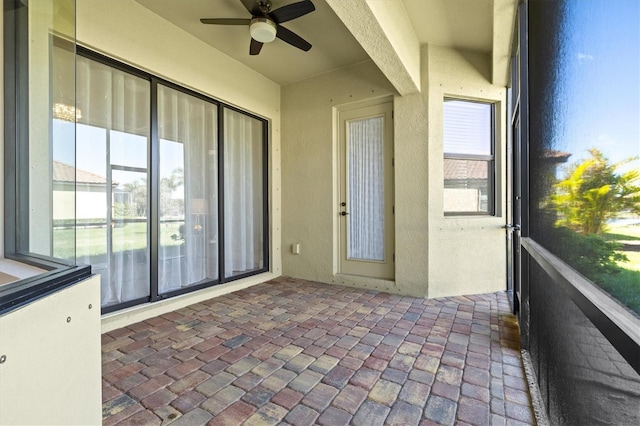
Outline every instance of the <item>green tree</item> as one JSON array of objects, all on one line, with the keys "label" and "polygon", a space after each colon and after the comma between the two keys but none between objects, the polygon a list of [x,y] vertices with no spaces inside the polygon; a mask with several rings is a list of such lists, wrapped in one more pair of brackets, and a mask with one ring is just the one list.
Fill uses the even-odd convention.
[{"label": "green tree", "polygon": [[596,147],[589,150],[592,157],[568,167],[565,179],[555,184],[553,193],[550,200],[553,207],[560,215],[555,225],[563,226],[586,235],[591,234],[601,235],[605,230],[606,221],[626,212],[640,214],[640,172],[637,167],[621,174],[617,172],[620,167],[638,159],[638,157],[632,157],[617,163],[610,163]]},{"label": "green tree", "polygon": [[122,186],[126,192],[130,193],[132,198],[131,203],[134,208],[134,213],[133,211],[135,217],[146,217],[147,205],[147,178],[142,178],[131,182],[126,183]]}]

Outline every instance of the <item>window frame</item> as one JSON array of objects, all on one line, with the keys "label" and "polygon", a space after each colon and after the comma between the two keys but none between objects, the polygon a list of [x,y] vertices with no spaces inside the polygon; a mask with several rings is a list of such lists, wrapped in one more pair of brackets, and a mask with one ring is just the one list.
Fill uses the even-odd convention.
[{"label": "window frame", "polygon": [[[498,197],[496,183],[496,102],[492,101],[470,99],[452,96],[445,96],[443,100],[443,110],[442,121],[444,130],[444,123],[445,119],[444,108],[445,103],[451,101],[463,102],[481,104],[490,106],[490,155],[447,153],[445,150],[444,131],[443,134],[443,165],[445,160],[454,160],[485,161],[488,163],[488,169],[487,184],[488,188],[487,211],[446,211],[443,206],[443,212],[445,217],[471,216],[472,217],[492,217],[496,216]],[[445,187],[444,184],[444,169],[443,172],[443,191]]]}]

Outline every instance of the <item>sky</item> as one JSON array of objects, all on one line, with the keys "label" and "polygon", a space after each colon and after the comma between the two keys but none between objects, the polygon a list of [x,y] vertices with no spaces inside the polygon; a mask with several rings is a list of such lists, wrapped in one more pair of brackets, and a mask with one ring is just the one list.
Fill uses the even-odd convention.
[{"label": "sky", "polygon": [[[557,149],[572,153],[569,163],[590,157],[586,150],[595,146],[613,162],[640,155],[640,0],[574,0],[569,3],[566,25],[567,31],[562,41],[565,86],[562,91],[567,100],[564,133],[558,141]],[[640,160],[626,167],[640,168]]]}]

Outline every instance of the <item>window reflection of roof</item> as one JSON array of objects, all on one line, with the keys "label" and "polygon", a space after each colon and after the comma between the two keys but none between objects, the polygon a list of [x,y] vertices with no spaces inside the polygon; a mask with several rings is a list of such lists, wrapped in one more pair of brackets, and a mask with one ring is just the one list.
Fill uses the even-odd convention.
[{"label": "window reflection of roof", "polygon": [[[86,184],[106,185],[107,181],[106,177],[80,169],[78,169],[70,165],[54,160],[53,162],[53,182]],[[112,182],[112,185],[117,185],[117,182]]]}]

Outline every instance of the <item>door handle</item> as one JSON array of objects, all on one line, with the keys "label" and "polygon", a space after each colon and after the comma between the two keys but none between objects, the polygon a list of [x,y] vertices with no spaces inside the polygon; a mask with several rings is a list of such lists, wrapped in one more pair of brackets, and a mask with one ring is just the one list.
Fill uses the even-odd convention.
[{"label": "door handle", "polygon": [[341,212],[340,213],[341,216],[345,216],[349,214],[349,213],[343,211]]},{"label": "door handle", "polygon": [[515,231],[517,232],[521,230],[521,229],[520,225],[516,224],[517,225],[508,224],[502,227],[508,231]]}]

